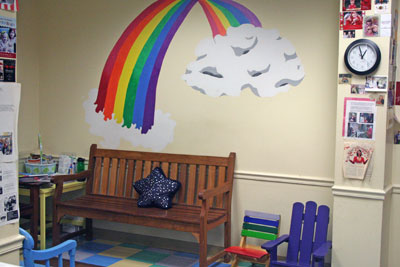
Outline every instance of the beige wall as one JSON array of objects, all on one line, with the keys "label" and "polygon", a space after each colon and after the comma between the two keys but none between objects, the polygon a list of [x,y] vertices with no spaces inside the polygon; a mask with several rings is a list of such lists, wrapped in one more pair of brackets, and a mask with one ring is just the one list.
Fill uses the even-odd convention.
[{"label": "beige wall", "polygon": [[[306,76],[302,83],[288,92],[269,98],[258,98],[246,89],[240,97],[230,97],[210,98],[190,88],[181,78],[187,64],[195,59],[194,51],[200,40],[211,36],[211,31],[205,16],[199,5],[195,6],[176,34],[165,58],[158,85],[157,108],[169,113],[177,123],[174,140],[163,152],[226,155],[231,151],[238,152],[233,201],[234,212],[233,241],[238,242],[238,228],[244,209],[252,209],[281,213],[284,219],[281,233],[287,233],[292,202],[311,200],[332,206],[332,197],[330,188],[333,184],[334,161],[338,43],[338,1],[303,0],[299,1],[243,1],[238,0],[257,15],[266,29],[275,28],[293,44],[304,66]],[[89,134],[89,125],[85,122],[83,104],[92,88],[97,88],[105,61],[113,46],[127,25],[148,5],[149,1],[108,1],[104,0],[66,1],[41,0],[37,1],[20,1],[21,10],[18,14],[18,76],[22,86],[22,95],[20,123],[20,151],[29,151],[36,148],[36,140],[39,130],[43,137],[44,148],[47,152],[56,154],[66,152],[87,156],[90,144],[99,142],[100,138]],[[124,142],[120,148],[146,150]],[[217,230],[211,241],[219,244],[221,233]],[[122,226],[126,231],[143,232],[137,228]],[[95,222],[97,227],[110,227],[109,223]],[[160,236],[172,237],[170,232],[161,231]],[[176,236],[184,240],[191,237]]]},{"label": "beige wall", "polygon": [[[333,173],[334,145],[335,91],[337,55],[337,14],[326,12],[315,14],[314,9],[329,10],[338,9],[335,1],[316,1],[280,1],[269,4],[261,1],[241,1],[249,8],[255,12],[265,28],[277,28],[283,36],[292,42],[305,68],[306,75],[304,81],[287,93],[282,93],[272,98],[260,98],[245,90],[241,97],[228,97],[212,98],[201,94],[187,86],[181,78],[187,64],[195,59],[194,51],[200,40],[211,36],[210,27],[200,6],[195,6],[175,36],[165,58],[158,85],[157,108],[169,113],[176,122],[174,141],[163,152],[225,155],[232,150],[238,153],[237,170],[268,172],[331,178]],[[40,126],[45,149],[53,153],[74,152],[80,155],[87,155],[90,143],[99,142],[99,138],[91,135],[84,117],[83,103],[87,98],[89,90],[98,86],[102,69],[106,59],[114,44],[124,29],[148,3],[147,1],[121,1],[110,6],[108,1],[78,1],[76,6],[71,2],[42,0],[39,11],[40,22],[38,28],[41,33],[39,49],[40,61],[40,106],[39,110]],[[145,150],[123,142],[121,148]],[[310,46],[310,40],[316,41]]]},{"label": "beige wall", "polygon": [[39,132],[39,83],[40,73],[39,69],[40,59],[39,53],[40,37],[41,32],[39,28],[39,19],[37,11],[39,9],[34,1],[22,1],[24,2],[20,7],[17,18],[17,80],[21,85],[21,99],[20,106],[18,131],[19,151],[22,156],[35,150],[38,146],[37,136]]}]

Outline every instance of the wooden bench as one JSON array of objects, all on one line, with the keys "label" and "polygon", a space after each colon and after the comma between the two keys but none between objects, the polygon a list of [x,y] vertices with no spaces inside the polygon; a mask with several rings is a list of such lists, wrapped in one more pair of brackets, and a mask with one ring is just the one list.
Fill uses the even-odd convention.
[{"label": "wooden bench", "polygon": [[[231,205],[233,177],[235,162],[235,153],[230,153],[229,157],[219,157],[143,152],[103,149],[98,149],[94,143],[90,150],[88,170],[77,174],[54,176],[53,181],[56,185],[53,204],[53,240],[56,244],[77,234],[85,233],[87,238],[92,240],[92,219],[106,220],[116,222],[162,228],[192,233],[199,243],[199,266],[204,267],[226,255],[223,250],[212,256],[207,258],[207,232],[224,223],[224,246],[229,248],[231,241]],[[173,201],[173,208],[166,210],[155,208],[137,208],[137,201],[138,195],[133,188],[133,183],[138,180],[147,177],[155,167],[161,167],[168,178],[181,181],[181,187]],[[86,193],[82,196],[69,200],[61,201],[61,195],[64,182],[78,179],[87,179]],[[60,220],[65,215],[78,216],[86,218],[86,229],[60,237]]]}]

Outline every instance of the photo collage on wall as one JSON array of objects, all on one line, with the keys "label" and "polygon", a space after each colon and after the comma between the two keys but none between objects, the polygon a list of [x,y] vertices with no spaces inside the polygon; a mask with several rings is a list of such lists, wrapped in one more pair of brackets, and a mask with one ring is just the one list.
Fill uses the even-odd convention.
[{"label": "photo collage on wall", "polygon": [[15,82],[16,80],[16,33],[17,35],[16,28],[16,19],[2,16],[0,16],[0,82]]},{"label": "photo collage on wall", "polygon": [[[389,0],[342,0],[342,11],[340,15],[340,30],[343,30],[343,38],[356,38],[356,30],[362,30],[362,37],[382,37],[391,35],[391,16],[389,6]],[[371,15],[366,15],[366,11],[371,10],[372,2],[374,3],[375,14]]]}]

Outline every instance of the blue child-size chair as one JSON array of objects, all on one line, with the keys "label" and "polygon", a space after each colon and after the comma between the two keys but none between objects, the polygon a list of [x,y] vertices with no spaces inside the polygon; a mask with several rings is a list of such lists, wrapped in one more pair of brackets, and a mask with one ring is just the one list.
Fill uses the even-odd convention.
[{"label": "blue child-size chair", "polygon": [[[324,267],[324,259],[332,245],[331,241],[327,241],[327,233],[329,221],[329,207],[322,205],[318,207],[318,214],[317,211],[317,204],[312,201],[308,201],[304,210],[304,204],[299,202],[293,204],[291,223],[289,235],[281,235],[278,239],[264,243],[261,247],[269,251],[271,260],[270,265],[272,267],[284,266],[289,267],[307,267],[316,265],[320,267]],[[288,242],[288,245],[286,261],[282,262],[277,260],[277,246],[284,242]]]},{"label": "blue child-size chair", "polygon": [[23,229],[21,227],[18,232],[25,237],[23,244],[23,252],[24,264],[23,266],[27,267],[31,267],[35,266],[34,261],[39,260],[44,260],[47,267],[51,266],[50,265],[50,259],[58,256],[58,266],[61,267],[63,266],[63,261],[62,256],[63,252],[67,252],[68,251],[70,259],[70,267],[75,267],[75,258],[76,248],[77,244],[75,240],[68,240],[54,247],[48,249],[42,250],[33,250],[34,246],[34,241],[30,234]]}]

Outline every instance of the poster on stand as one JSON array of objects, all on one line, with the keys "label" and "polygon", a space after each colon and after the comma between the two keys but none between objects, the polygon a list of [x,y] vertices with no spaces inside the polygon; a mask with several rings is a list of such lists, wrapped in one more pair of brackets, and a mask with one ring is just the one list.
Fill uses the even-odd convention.
[{"label": "poster on stand", "polygon": [[17,169],[16,162],[12,162],[10,163],[0,163],[0,227],[6,224],[17,222],[19,218],[18,190]]},{"label": "poster on stand", "polygon": [[343,174],[345,178],[349,178],[362,180],[365,178],[368,167],[371,161],[374,148],[373,143],[361,142],[344,142],[343,166]]},{"label": "poster on stand", "polygon": [[376,124],[375,120],[376,116],[376,105],[375,101],[367,98],[345,98],[344,107],[343,130],[342,134],[346,138],[358,139],[371,140],[375,140],[375,132]]},{"label": "poster on stand", "polygon": [[16,69],[15,65],[16,61],[14,60],[0,59],[0,82],[15,82],[16,80]]},{"label": "poster on stand", "polygon": [[20,98],[20,84],[14,83],[0,83],[0,163],[5,162],[9,162],[16,161],[18,158],[17,138],[16,134],[18,122],[18,114]]},{"label": "poster on stand", "polygon": [[2,16],[0,16],[0,57],[3,58],[11,58],[15,59],[16,57],[16,23],[16,19]]}]

